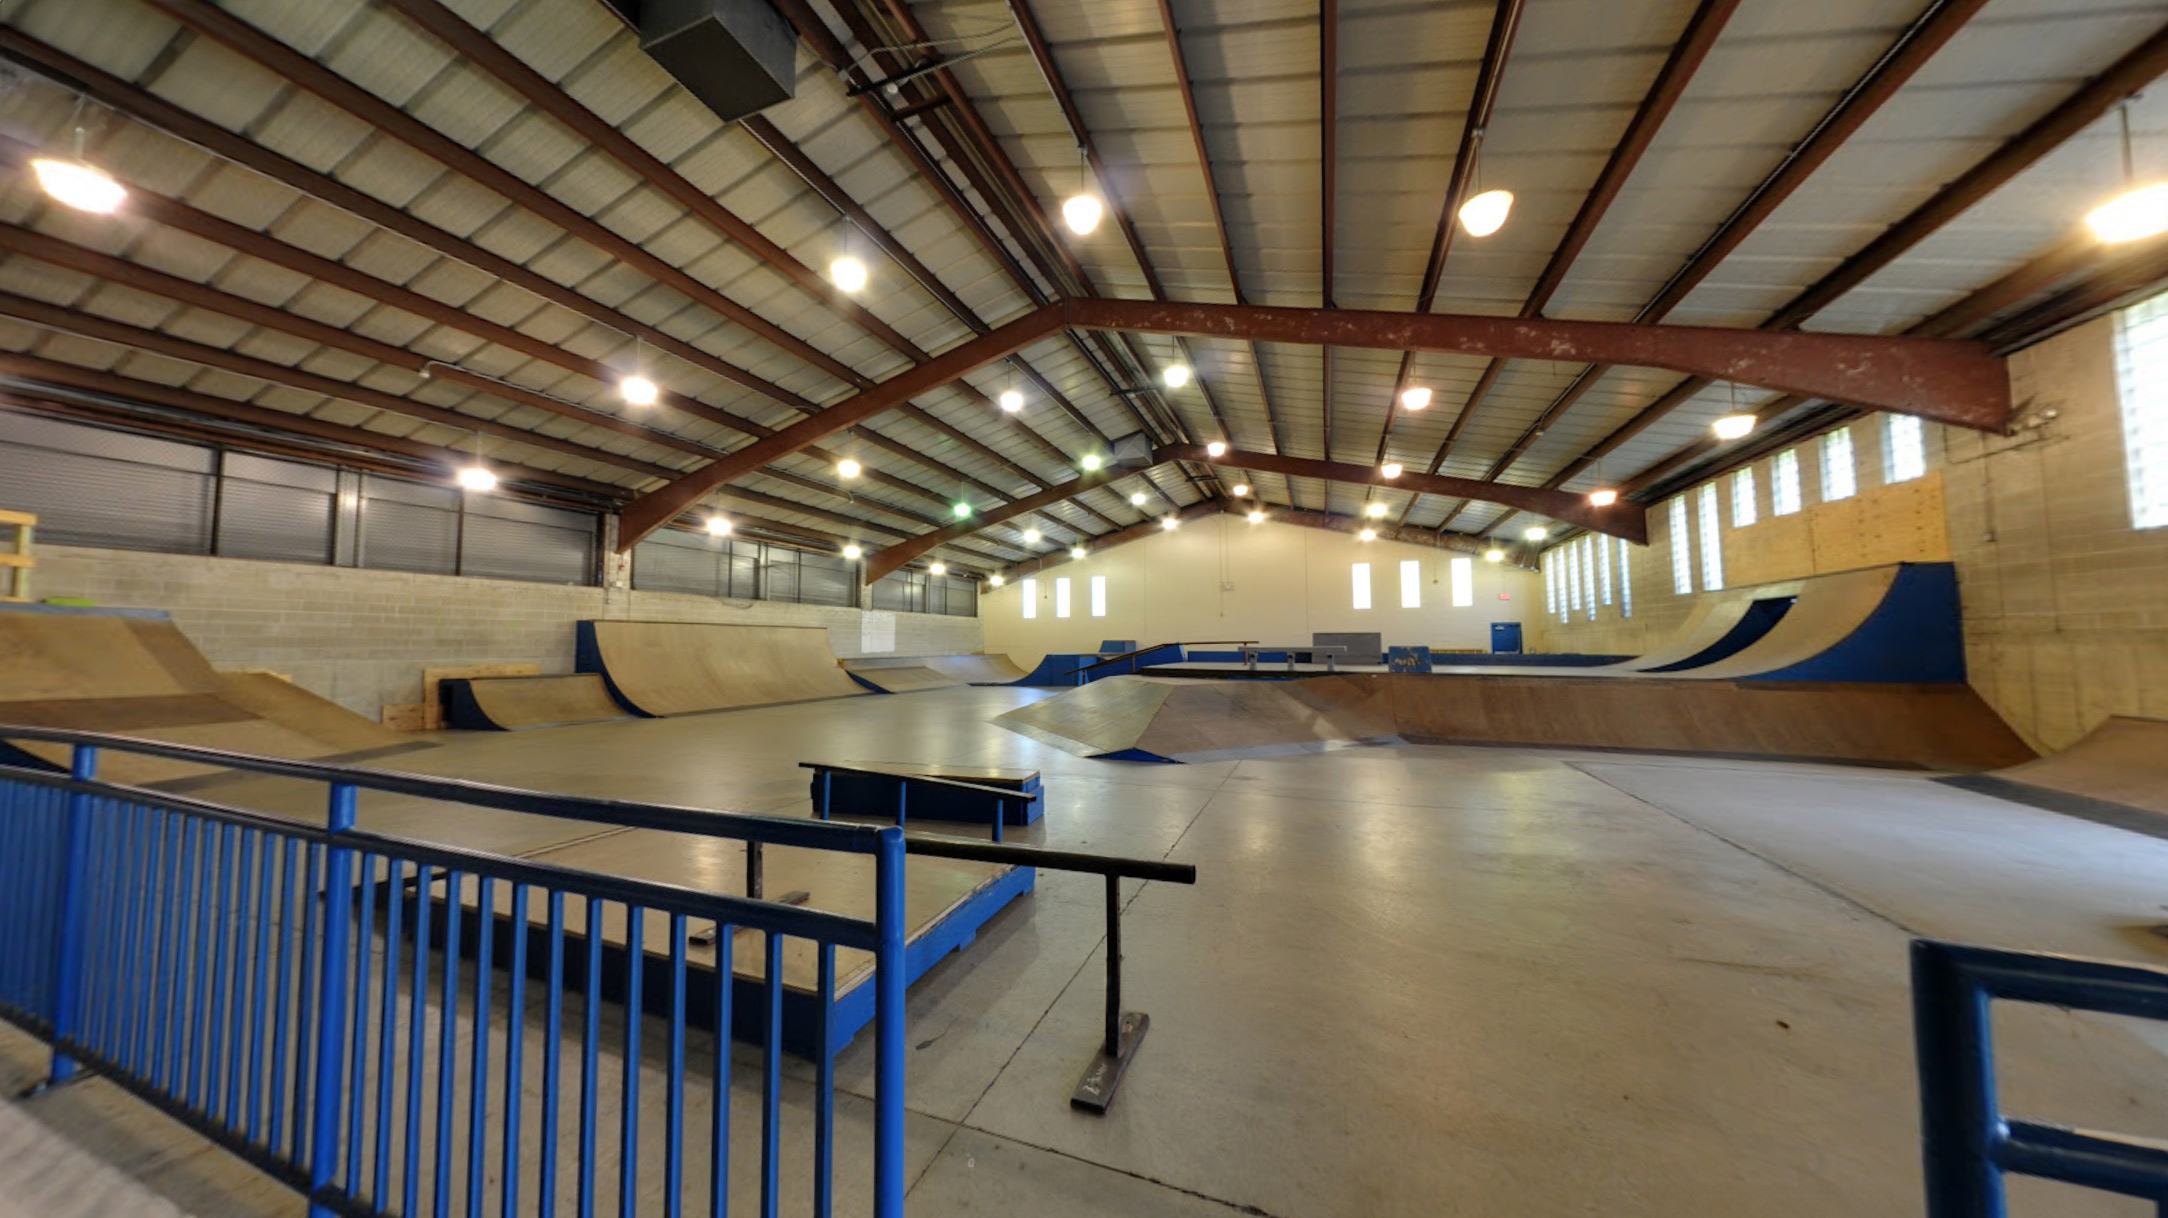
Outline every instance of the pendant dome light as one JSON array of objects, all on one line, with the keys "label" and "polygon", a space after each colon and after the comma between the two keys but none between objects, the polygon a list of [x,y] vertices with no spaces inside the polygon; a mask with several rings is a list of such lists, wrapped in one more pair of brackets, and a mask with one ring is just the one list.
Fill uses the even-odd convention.
[{"label": "pendant dome light", "polygon": [[2140,240],[2168,231],[2168,181],[2140,187],[2134,186],[2135,177],[2128,107],[2128,102],[2118,108],[2125,192],[2089,211],[2084,220],[2096,239],[2106,244],[2117,244]]}]

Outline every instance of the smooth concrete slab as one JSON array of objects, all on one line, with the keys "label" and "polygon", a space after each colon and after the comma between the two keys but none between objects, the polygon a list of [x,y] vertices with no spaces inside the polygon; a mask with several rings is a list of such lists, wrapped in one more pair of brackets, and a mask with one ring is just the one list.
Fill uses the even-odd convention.
[{"label": "smooth concrete slab", "polygon": [[[1940,787],[1923,775],[1831,766],[1493,747],[1397,746],[1184,767],[1081,759],[986,722],[1049,691],[970,688],[488,736],[381,763],[501,782],[721,808],[806,814],[802,758],[865,755],[1041,770],[1050,814],[1016,840],[1196,863],[1199,886],[1124,885],[1127,1006],[1152,1014],[1152,1031],[1106,1118],[1072,1112],[1067,1098],[1099,1034],[1105,957],[1099,881],[1052,873],[910,994],[911,1213],[1193,1214],[1243,1209],[1281,1218],[1359,1215],[1916,1216],[1920,1211],[1905,945],[1913,928],[1975,941],[2153,960],[2128,929],[2168,902],[2167,843]],[[2014,1010],[1998,1016],[2005,1095],[2031,1115],[2145,1134],[2168,1133],[2168,1059],[2119,1026],[2062,1012]],[[114,1133],[113,1160],[150,1179],[211,1180],[219,1152],[184,1148],[164,1119],[99,1109],[65,1126],[82,1145]],[[2020,1181],[2016,1213],[2112,1218],[2146,1212],[2119,1199]],[[839,1060],[850,1146],[859,1146],[871,1057],[861,1043]],[[133,1104],[94,1082],[30,1104],[51,1114]],[[243,784],[243,793],[318,816],[317,795]],[[863,1150],[848,1149],[837,1180],[862,1191]],[[652,1057],[643,1068],[642,1106],[662,1095]]]}]

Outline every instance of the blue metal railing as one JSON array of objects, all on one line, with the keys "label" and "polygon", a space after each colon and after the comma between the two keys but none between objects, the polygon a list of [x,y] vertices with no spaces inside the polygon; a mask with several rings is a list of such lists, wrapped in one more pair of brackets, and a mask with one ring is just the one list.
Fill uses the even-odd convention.
[{"label": "blue metal railing", "polygon": [[[312,1215],[464,1214],[725,1213],[737,1202],[772,1217],[785,1207],[782,1001],[792,939],[810,941],[818,1019],[812,1146],[805,1207],[826,1218],[834,1206],[833,1046],[826,1017],[835,997],[837,949],[872,955],[876,1013],[873,1214],[901,1218],[903,1197],[904,835],[898,829],[745,816],[554,795],[75,732],[5,727],[0,735],[73,746],[71,775],[0,766],[0,1014],[52,1042],[54,1082],[85,1068],[96,1071],[305,1194]],[[596,822],[874,856],[877,914],[870,920],[377,835],[354,827],[361,789]],[[96,779],[101,748],[325,782],[328,812],[321,827]],[[764,1012],[757,1158],[733,1175],[731,1011],[737,933],[757,936]],[[642,1035],[661,1034],[668,1068],[657,1081],[642,1077]],[[688,1001],[713,1012],[713,1036],[689,1035]],[[713,949],[693,945],[694,923],[713,923]],[[660,1085],[659,1130],[642,1095]],[[697,977],[693,952],[713,953]]]},{"label": "blue metal railing", "polygon": [[1928,1218],[2005,1218],[2004,1174],[2015,1172],[2154,1201],[2168,1218],[2168,1146],[2154,1141],[2011,1119],[2001,1113],[1997,1099],[1990,1008],[1996,998],[2150,1019],[2168,1019],[2168,970],[2059,956],[2020,953],[1916,939],[1912,946],[1914,1018],[1922,1113],[1921,1122]]}]

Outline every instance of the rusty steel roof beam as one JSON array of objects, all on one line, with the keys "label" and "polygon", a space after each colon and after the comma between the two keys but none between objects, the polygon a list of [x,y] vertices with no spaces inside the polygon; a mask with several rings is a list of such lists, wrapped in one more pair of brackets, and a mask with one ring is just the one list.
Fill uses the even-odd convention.
[{"label": "rusty steel roof beam", "polygon": [[[1988,0],[1936,0],[1789,152],[1650,300],[1638,310],[1633,320],[1649,324],[1663,319],[1893,96],[1986,4]],[[1530,443],[1590,391],[1609,367],[1600,363],[1584,370],[1491,466],[1485,477],[1496,478],[1524,452]]]},{"label": "rusty steel roof beam", "polygon": [[1540,514],[1641,544],[1648,540],[1643,506],[1624,502],[1596,508],[1583,496],[1565,492],[1408,471],[1390,480],[1373,466],[1231,451],[1215,459],[1200,448],[1155,450],[1155,461],[1187,460],[1236,468],[1262,469],[1284,475],[1315,478],[1344,484],[1471,499]]},{"label": "rusty steel roof beam", "polygon": [[[1702,0],[1674,45],[1520,310],[1520,317],[1540,316],[1587,244],[1736,11],[1740,0]],[[1506,360],[1489,360],[1427,468],[1434,474],[1443,464],[1455,442],[1505,370]]]},{"label": "rusty steel roof beam", "polygon": [[[1417,301],[1416,312],[1428,313],[1434,306],[1451,246],[1457,217],[1475,173],[1488,126],[1525,7],[1525,0],[1498,0],[1464,125]],[[1383,460],[1413,361],[1413,352],[1405,353],[1396,376],[1378,447],[1378,461]],[[1329,434],[1325,455],[1331,456]],[[1328,400],[1331,386],[1325,385]]]},{"label": "rusty steel roof beam", "polygon": [[[817,415],[794,423],[640,498],[628,506],[621,519],[621,548],[627,549],[712,489],[851,426],[892,409],[896,404],[1000,359],[1015,350],[1056,334],[1063,326],[1064,314],[1060,306],[1046,306],[903,372]],[[1075,480],[1052,489],[1077,488]]]},{"label": "rusty steel roof beam", "polygon": [[2003,363],[1978,343],[1917,338],[1425,313],[1399,313],[1095,299],[1067,301],[1062,307],[1071,326],[1139,333],[1171,333],[1292,343],[1609,363],[1672,369],[1813,396],[1825,396],[1984,430],[2000,428],[2009,416],[2009,391]]},{"label": "rusty steel roof beam", "polygon": [[[372,125],[427,156],[723,316],[828,375],[862,390],[874,381],[573,208],[322,65],[203,0],[147,0],[173,18]],[[685,187],[672,198],[701,193],[665,167],[654,185],[665,191],[673,180]],[[908,358],[917,358],[894,343],[905,341],[875,321],[875,326],[860,325]],[[710,201],[710,208],[696,213],[729,236],[732,230],[721,227],[728,213]],[[1046,484],[1035,475],[1008,461],[1007,468],[1034,485]],[[573,129],[585,138],[607,141],[602,130]],[[519,62],[486,37],[479,39],[514,63]],[[461,53],[486,56],[490,51],[475,45]],[[967,385],[958,391],[975,396]],[[574,110],[588,114],[567,98]],[[617,132],[624,144],[638,148]]]},{"label": "rusty steel roof beam", "polygon": [[[650,346],[763,395],[805,415],[823,408],[652,326],[634,320],[566,286],[432,226],[410,214],[309,169],[8,27],[0,27],[0,55],[129,117],[323,203],[339,209],[440,254],[491,275],[608,328],[640,338]],[[976,484],[968,475],[935,461],[905,445],[892,444],[889,450],[950,480]],[[938,498],[937,493],[881,471],[867,470],[869,478],[915,494]],[[699,404],[713,420],[746,430],[729,412]],[[870,440],[877,434],[862,428],[860,434]],[[762,427],[747,434],[767,434]]]},{"label": "rusty steel roof beam", "polygon": [[[989,205],[1013,208],[1015,218],[1004,221],[1032,257],[1050,281],[1060,286],[1063,278],[1046,260],[1048,253],[1069,277],[1065,294],[1096,295],[1097,289],[1073,251],[1061,237],[1047,213],[951,71],[938,66],[919,78],[946,94],[954,104],[919,120],[942,141],[952,160],[969,175],[983,166],[984,173],[974,178],[974,186]],[[1151,363],[1132,339],[1122,335],[1118,343],[1101,336],[1096,339],[1117,369],[1125,363],[1116,352],[1125,350],[1140,372],[1141,387],[1153,395],[1172,430],[1188,438],[1188,424],[1160,392],[1151,372]],[[888,45],[851,0],[836,0],[837,12],[869,52]],[[910,41],[924,42],[928,37],[907,4],[886,0],[881,8]],[[1205,380],[1195,381],[1211,412],[1224,428],[1224,420]],[[898,67],[907,63],[899,53],[889,50],[885,56]],[[1081,143],[1089,136],[1085,128],[1073,122],[1072,128]]]},{"label": "rusty steel roof beam", "polygon": [[[1765,325],[1786,328],[1796,326],[1895,260],[2168,71],[2168,25],[2163,28],[1889,228],[1882,235],[1780,309]],[[2096,242],[2080,237],[2064,241],[1906,332],[1917,337],[1950,337],[2040,291],[2097,265],[2107,254]],[[1691,381],[1668,391],[1546,482],[1558,486],[1656,421],[1708,383]]]}]

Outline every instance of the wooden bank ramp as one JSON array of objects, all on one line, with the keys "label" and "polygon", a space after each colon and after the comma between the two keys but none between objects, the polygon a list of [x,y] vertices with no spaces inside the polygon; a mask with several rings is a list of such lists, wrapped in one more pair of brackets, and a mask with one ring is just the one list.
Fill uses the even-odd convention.
[{"label": "wooden bank ramp", "polygon": [[1967,685],[1842,684],[1500,675],[1353,674],[1271,682],[1228,682],[1118,676],[997,716],[996,723],[1078,755],[1133,760],[1199,761],[1371,741],[1579,748],[1841,761],[1972,770],[2002,767],[2031,759],[2033,753]]},{"label": "wooden bank ramp", "polygon": [[[427,746],[387,729],[278,677],[261,673],[218,673],[165,613],[155,611],[33,606],[0,606],[0,723],[99,731],[292,759],[323,759],[403,751]],[[207,766],[118,753],[101,758],[101,778],[137,785],[168,782],[218,772]],[[65,768],[69,750],[63,746],[19,741],[7,744],[15,759]]]},{"label": "wooden bank ramp", "polygon": [[1954,776],[1943,780],[1951,785],[2168,838],[2168,721],[2117,715],[2106,720],[2084,737],[2059,752],[1991,773]]},{"label": "wooden bank ramp", "polygon": [[1014,683],[1028,674],[1005,655],[968,654],[964,655],[913,657],[869,657],[843,661],[844,669],[862,683],[886,693],[901,693],[929,689]]},{"label": "wooden bank ramp", "polygon": [[447,726],[463,730],[513,730],[632,718],[631,713],[612,697],[602,676],[593,672],[568,675],[446,679],[440,685]]},{"label": "wooden bank ramp", "polygon": [[851,679],[832,652],[825,628],[619,621],[583,621],[578,623],[576,666],[579,672],[601,674],[616,700],[640,715],[658,717],[862,695],[871,692]]}]

